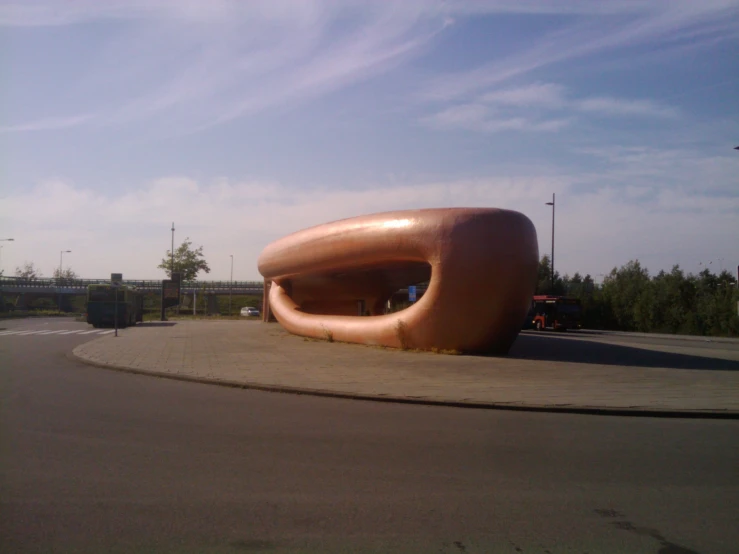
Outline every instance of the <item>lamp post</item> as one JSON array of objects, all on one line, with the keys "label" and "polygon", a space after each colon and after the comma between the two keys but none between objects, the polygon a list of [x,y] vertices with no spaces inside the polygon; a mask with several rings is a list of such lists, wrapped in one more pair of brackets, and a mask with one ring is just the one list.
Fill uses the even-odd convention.
[{"label": "lamp post", "polygon": [[174,222],[172,222],[172,226],[171,230],[172,234],[171,245],[171,262],[170,275],[170,279],[173,279],[174,269],[174,230],[175,232]]},{"label": "lamp post", "polygon": [[230,255],[231,263],[230,278],[229,299],[229,316],[233,315],[232,314],[232,299],[233,277],[233,254]]},{"label": "lamp post", "polygon": [[552,202],[547,202],[546,205],[552,206],[552,234],[551,257],[550,263],[551,265],[551,277],[550,281],[551,285],[551,293],[554,294],[554,255],[555,233],[555,193],[553,193]]},{"label": "lamp post", "polygon": [[[3,246],[4,245],[0,245],[0,272],[2,271],[1,258],[1,254]],[[0,242],[9,241],[14,241],[14,239],[12,238],[8,238],[6,239],[0,239]]]},{"label": "lamp post", "polygon": [[62,309],[62,299],[61,288],[62,270],[62,266],[63,254],[66,253],[71,253],[71,250],[63,250],[61,251],[60,252],[60,260],[59,273],[58,277],[59,279],[59,310],[61,313]]}]

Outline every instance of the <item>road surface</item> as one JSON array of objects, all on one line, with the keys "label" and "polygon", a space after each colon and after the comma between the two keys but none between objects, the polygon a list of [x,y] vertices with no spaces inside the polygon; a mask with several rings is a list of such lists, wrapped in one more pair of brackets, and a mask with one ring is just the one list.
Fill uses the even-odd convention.
[{"label": "road surface", "polygon": [[[724,420],[656,419],[496,411],[367,402],[242,390],[127,374],[86,366],[66,357],[73,347],[96,336],[58,333],[0,335],[0,552],[140,552],[161,553],[320,552],[579,553],[622,552],[675,554],[736,552],[739,541],[739,421]],[[86,324],[46,319],[1,322],[0,327],[56,331],[91,330]]]}]

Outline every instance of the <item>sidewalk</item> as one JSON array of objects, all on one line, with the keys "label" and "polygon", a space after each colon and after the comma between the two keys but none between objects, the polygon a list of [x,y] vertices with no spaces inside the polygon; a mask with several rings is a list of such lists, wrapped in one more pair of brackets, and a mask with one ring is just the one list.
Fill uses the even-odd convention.
[{"label": "sidewalk", "polygon": [[739,417],[739,343],[666,343],[663,338],[648,345],[641,336],[638,343],[629,343],[628,337],[541,333],[522,333],[508,357],[466,356],[412,352],[311,340],[287,334],[279,325],[250,321],[182,321],[165,323],[154,322],[119,331],[119,338],[111,335],[79,345],[73,352],[74,356],[93,365],[153,375],[243,387],[369,399],[500,408],[574,412],[699,417]]}]

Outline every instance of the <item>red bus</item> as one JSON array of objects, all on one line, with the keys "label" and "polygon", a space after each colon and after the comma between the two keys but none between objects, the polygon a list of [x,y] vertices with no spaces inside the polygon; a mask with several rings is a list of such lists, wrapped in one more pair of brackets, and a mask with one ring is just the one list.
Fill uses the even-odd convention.
[{"label": "red bus", "polygon": [[579,299],[560,296],[537,295],[533,297],[529,320],[532,327],[538,330],[548,329],[559,330],[576,330],[581,328],[581,305]]}]

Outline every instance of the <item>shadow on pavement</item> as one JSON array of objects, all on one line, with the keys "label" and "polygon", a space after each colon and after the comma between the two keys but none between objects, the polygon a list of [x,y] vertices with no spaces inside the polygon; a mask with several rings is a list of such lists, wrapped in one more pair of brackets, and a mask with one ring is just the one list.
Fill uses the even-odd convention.
[{"label": "shadow on pavement", "polygon": [[739,371],[739,361],[699,356],[655,351],[641,348],[602,343],[590,340],[563,339],[544,336],[519,335],[509,353],[507,358],[592,364],[685,369]]}]

